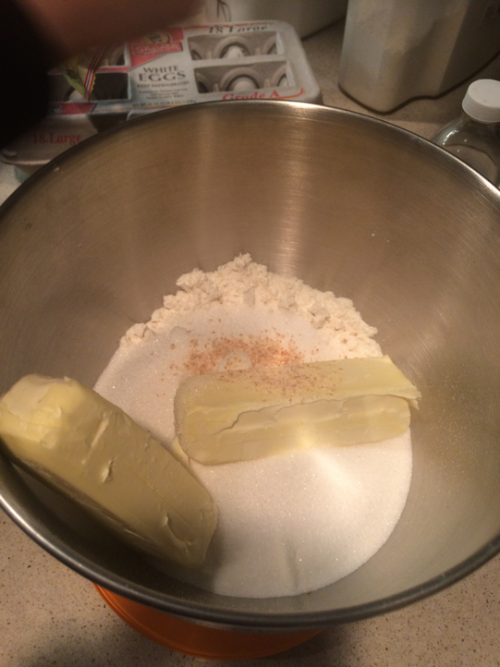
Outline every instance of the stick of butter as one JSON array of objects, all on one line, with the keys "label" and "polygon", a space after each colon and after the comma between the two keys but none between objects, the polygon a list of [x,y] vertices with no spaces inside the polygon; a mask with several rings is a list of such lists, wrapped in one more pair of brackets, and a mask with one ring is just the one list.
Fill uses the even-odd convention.
[{"label": "stick of butter", "polygon": [[14,459],[40,478],[86,507],[120,537],[135,547],[151,555],[187,566],[196,567],[202,564],[217,523],[217,510],[207,491],[180,462],[121,410],[91,390],[71,379],[53,379],[39,375],[29,375],[17,382],[0,400],[0,435]]},{"label": "stick of butter", "polygon": [[416,388],[386,356],[379,358],[360,358],[220,372],[189,377],[181,383],[175,397],[174,408],[177,438],[188,456],[204,464],[215,464],[259,458],[319,445],[346,445],[379,441],[404,433],[410,424],[409,402],[415,405],[420,395]]}]

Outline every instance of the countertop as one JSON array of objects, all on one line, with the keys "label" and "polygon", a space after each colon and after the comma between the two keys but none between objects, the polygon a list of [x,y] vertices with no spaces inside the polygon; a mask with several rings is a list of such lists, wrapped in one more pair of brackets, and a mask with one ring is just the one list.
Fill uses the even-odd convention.
[{"label": "countertop", "polygon": [[[132,630],[105,605],[90,583],[47,554],[0,512],[0,667],[154,667],[229,666],[242,663],[191,658],[161,647]],[[497,557],[468,578],[431,598],[399,611],[371,619],[328,629],[302,645],[272,657],[244,662],[249,667],[268,664],[278,667],[500,667],[500,557]],[[374,115],[343,95],[336,84],[343,25],[338,23],[303,41],[307,56],[322,90],[325,104]],[[439,99],[416,100],[381,118],[427,138],[432,137],[437,129],[457,115],[466,85],[462,85]],[[13,169],[0,164],[0,202],[18,186]],[[500,58],[494,61],[475,78],[500,78]]]}]

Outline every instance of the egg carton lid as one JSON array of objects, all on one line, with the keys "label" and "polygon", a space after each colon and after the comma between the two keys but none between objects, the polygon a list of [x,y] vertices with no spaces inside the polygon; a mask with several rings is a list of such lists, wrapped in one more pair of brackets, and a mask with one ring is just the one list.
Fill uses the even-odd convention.
[{"label": "egg carton lid", "polygon": [[88,138],[130,119],[174,106],[215,101],[244,100],[293,100],[305,102],[322,103],[322,94],[307,59],[299,37],[292,26],[282,21],[253,21],[249,22],[173,27],[118,46],[90,51],[49,72],[51,95],[49,113],[40,124],[0,152],[2,162],[16,166],[28,175],[66,150]]}]

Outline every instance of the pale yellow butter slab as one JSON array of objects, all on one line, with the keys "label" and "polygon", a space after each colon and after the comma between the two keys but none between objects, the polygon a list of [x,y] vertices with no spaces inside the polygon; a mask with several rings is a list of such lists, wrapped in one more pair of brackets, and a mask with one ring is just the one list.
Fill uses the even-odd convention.
[{"label": "pale yellow butter slab", "polygon": [[39,375],[29,375],[18,381],[0,401],[0,435],[14,459],[42,479],[86,507],[121,538],[150,555],[192,567],[199,566],[203,561],[217,522],[217,510],[207,491],[179,461],[121,410],[90,389],[71,379],[54,379]]},{"label": "pale yellow butter slab", "polygon": [[176,431],[180,444],[188,456],[204,464],[216,464],[260,458],[319,445],[347,445],[385,440],[405,432],[410,424],[410,403],[415,404],[420,395],[416,388],[393,363],[388,356],[377,358],[347,359],[224,372],[193,376],[182,382],[176,394],[174,406]]}]

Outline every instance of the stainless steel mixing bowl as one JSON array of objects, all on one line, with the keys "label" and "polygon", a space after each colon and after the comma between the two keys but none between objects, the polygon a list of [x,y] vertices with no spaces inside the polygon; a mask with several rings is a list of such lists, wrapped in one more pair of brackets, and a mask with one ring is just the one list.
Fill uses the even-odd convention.
[{"label": "stainless steel mixing bowl", "polygon": [[235,629],[294,630],[323,627],[396,609],[444,588],[480,566],[500,550],[500,194],[472,170],[424,140],[382,122],[341,110],[274,102],[247,102],[178,108],[130,123],[70,151],[31,178],[0,210],[1,392],[27,372],[72,376],[91,386],[116,348],[119,338],[134,321],[146,321],[165,293],[175,291],[175,278],[194,267],[211,270],[245,251],[277,273],[297,276],[316,288],[352,298],[366,321],[378,327],[381,346],[421,389],[421,409],[413,415],[414,471],[407,506],[391,538],[368,563],[338,583],[307,595],[269,600],[235,599],[204,593],[160,574],[73,507],[32,482],[3,457],[0,462],[0,492],[3,509],[42,547],[84,576],[119,594],[180,617]]}]

